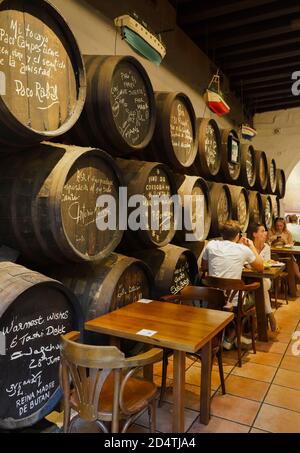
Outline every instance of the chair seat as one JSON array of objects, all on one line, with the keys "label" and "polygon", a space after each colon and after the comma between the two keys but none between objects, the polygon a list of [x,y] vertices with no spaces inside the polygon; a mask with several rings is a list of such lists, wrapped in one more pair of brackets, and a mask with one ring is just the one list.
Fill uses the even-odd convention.
[{"label": "chair seat", "polygon": [[[154,397],[157,391],[157,387],[154,383],[132,377],[128,379],[128,380],[124,389],[123,400],[126,409],[131,412],[137,412],[147,407],[149,403]],[[98,410],[98,414],[109,419],[112,415],[113,391],[113,374],[111,373],[108,377],[104,385],[100,396]],[[75,411],[78,405],[75,391],[72,391],[70,402]],[[125,418],[126,415],[120,411],[119,418]]]}]

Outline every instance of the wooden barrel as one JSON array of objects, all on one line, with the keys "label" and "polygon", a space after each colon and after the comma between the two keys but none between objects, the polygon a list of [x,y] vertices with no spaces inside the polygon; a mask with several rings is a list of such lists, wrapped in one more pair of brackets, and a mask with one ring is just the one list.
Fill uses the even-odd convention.
[{"label": "wooden barrel", "polygon": [[184,93],[178,92],[156,92],[155,95],[157,114],[154,135],[147,150],[143,154],[144,160],[156,160],[167,164],[171,167],[179,171],[184,171],[192,165],[195,159],[197,151],[196,136],[196,121],[194,109],[190,100]]},{"label": "wooden barrel", "polygon": [[51,412],[61,398],[61,392],[59,384],[60,335],[76,329],[82,329],[82,316],[79,303],[73,293],[59,282],[19,265],[9,262],[0,262],[0,331],[2,347],[4,340],[5,353],[0,354],[0,428],[13,429],[26,427],[32,425]]},{"label": "wooden barrel", "polygon": [[211,222],[210,237],[216,237],[220,235],[220,225],[227,221],[232,219],[232,203],[230,191],[226,184],[218,183],[210,183],[210,194],[211,216]]},{"label": "wooden barrel", "polygon": [[154,297],[159,298],[164,295],[169,294],[175,294],[180,291],[183,287],[194,283],[195,278],[198,272],[197,259],[191,251],[185,248],[170,244],[159,249],[146,250],[135,253],[135,256],[141,259],[148,264],[154,275],[155,282],[154,291]]},{"label": "wooden barrel", "polygon": [[243,186],[250,190],[254,188],[256,180],[256,165],[255,150],[252,145],[247,144],[243,144],[241,147],[241,169],[239,179],[239,183]]},{"label": "wooden barrel", "polygon": [[153,89],[147,73],[138,60],[131,56],[108,56],[90,55],[84,57],[87,75],[87,91],[86,102],[82,114],[74,127],[65,140],[74,144],[74,138],[77,143],[83,146],[99,146],[111,154],[119,156],[130,153],[139,151],[146,147],[152,138],[154,130],[156,113]]},{"label": "wooden barrel", "polygon": [[221,137],[219,128],[215,120],[204,118],[197,118],[197,124],[198,138],[197,143],[198,147],[195,161],[192,170],[195,175],[199,175],[210,180],[212,179],[216,179],[220,170],[221,162]]},{"label": "wooden barrel", "polygon": [[123,233],[113,226],[105,231],[99,229],[99,220],[109,218],[109,208],[101,208],[98,196],[105,195],[116,201],[116,209],[118,213],[120,173],[112,157],[103,151],[96,149],[44,143],[22,155],[15,155],[13,160],[3,160],[0,172],[0,242],[20,251],[22,255],[27,261],[44,263],[51,262],[80,261],[98,261],[109,255],[119,243]]},{"label": "wooden barrel", "polygon": [[219,178],[221,180],[227,182],[231,184],[237,183],[239,179],[241,167],[240,144],[237,132],[233,129],[226,129],[221,131],[221,166]]},{"label": "wooden barrel", "polygon": [[[131,197],[144,196],[142,209],[144,214],[144,219],[138,214],[135,216],[134,212],[137,206],[135,202],[128,210],[128,228],[125,232],[124,237],[119,250],[126,254],[133,248],[147,248],[160,247],[168,244],[172,239],[175,233],[174,222],[174,214],[172,206],[168,201],[171,196],[176,194],[176,185],[172,173],[165,164],[158,163],[119,159],[115,160],[122,174],[126,186],[128,190],[128,204],[129,206]],[[131,219],[140,222],[140,227],[130,223]],[[161,197],[161,203],[158,203],[157,197]],[[153,217],[155,217],[156,222],[152,223]],[[143,221],[145,225],[142,225]]]},{"label": "wooden barrel", "polygon": [[86,83],[85,72],[81,54],[73,34],[65,21],[58,11],[45,0],[3,0],[0,7],[1,52],[0,91],[0,142],[7,152],[7,146],[22,147],[35,144],[43,140],[59,136],[69,130],[77,120],[82,110],[86,92]]},{"label": "wooden barrel", "polygon": [[248,191],[249,201],[249,224],[254,223],[259,223],[259,224],[263,223],[263,210],[261,194],[259,192],[253,191]]},{"label": "wooden barrel", "polygon": [[[70,264],[67,266],[58,266],[50,272],[74,292],[80,302],[85,320],[89,320],[118,309],[142,298],[151,299],[154,281],[152,273],[146,264],[141,260],[119,254],[114,253],[96,265],[90,263],[84,264]],[[128,356],[138,352],[142,348],[139,343],[127,341],[122,341],[121,348]],[[108,344],[108,338],[107,336],[85,332],[85,337],[88,343],[101,344]]]},{"label": "wooden barrel", "polygon": [[232,205],[232,219],[238,221],[240,225],[242,232],[246,232],[248,227],[249,221],[249,199],[247,190],[244,187],[228,185],[229,190],[231,195]]},{"label": "wooden barrel", "polygon": [[273,221],[272,207],[272,203],[271,196],[269,195],[261,195],[262,200],[263,214],[263,223],[268,230],[272,227]]},{"label": "wooden barrel", "polygon": [[[182,225],[177,226],[174,242],[179,245],[183,245],[187,242],[193,242],[202,241],[207,238],[210,229],[211,221],[211,217],[209,191],[208,185],[204,179],[196,176],[190,176],[174,174],[178,194],[180,195],[182,202]],[[193,238],[188,236],[193,234]]]},{"label": "wooden barrel", "polygon": [[276,182],[277,182],[275,191],[276,195],[280,198],[284,198],[286,189],[286,182],[285,173],[283,169],[277,169],[276,172]]},{"label": "wooden barrel", "polygon": [[260,192],[262,193],[266,191],[267,186],[268,182],[268,164],[266,154],[264,151],[260,151],[256,150],[255,152],[256,158],[256,181],[254,187],[256,189]]},{"label": "wooden barrel", "polygon": [[272,217],[274,222],[277,217],[280,217],[280,198],[275,195],[270,195],[272,207]]},{"label": "wooden barrel", "polygon": [[274,158],[268,158],[268,179],[267,184],[266,193],[270,194],[274,194],[276,190],[277,182],[277,175],[276,162]]}]

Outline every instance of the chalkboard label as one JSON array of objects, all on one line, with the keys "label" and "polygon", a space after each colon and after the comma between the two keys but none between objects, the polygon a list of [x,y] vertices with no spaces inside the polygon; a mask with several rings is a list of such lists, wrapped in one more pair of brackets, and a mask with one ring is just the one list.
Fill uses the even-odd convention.
[{"label": "chalkboard label", "polygon": [[190,160],[193,153],[194,143],[194,134],[192,122],[187,108],[179,99],[175,99],[173,103],[171,111],[170,124],[170,130],[172,145],[176,156],[178,160],[184,164]]},{"label": "chalkboard label", "polygon": [[192,277],[190,268],[188,260],[186,256],[182,255],[179,259],[176,265],[174,272],[172,284],[170,288],[170,293],[172,294],[176,294],[182,289],[186,286],[192,284]]},{"label": "chalkboard label", "polygon": [[[9,10],[5,9],[0,11],[0,89],[2,100],[15,117],[24,125],[38,131],[49,131],[58,129],[69,117],[73,112],[77,97],[77,90],[75,74],[67,49],[68,44],[63,40],[61,31],[52,19],[48,18],[43,8],[41,10],[43,20],[30,13],[35,7],[28,2],[12,2],[12,6],[19,3],[19,8]],[[52,26],[47,25],[47,19]]]},{"label": "chalkboard label", "polygon": [[151,114],[152,114],[147,86],[142,76],[134,65],[129,63],[121,62],[116,68],[112,79],[110,99],[113,117],[117,128],[120,134],[126,142],[131,146],[137,146],[142,143],[147,136],[151,125]]},{"label": "chalkboard label", "polygon": [[14,427],[18,427],[18,422],[39,412],[40,416],[36,417],[35,422],[51,410],[57,402],[60,396],[58,375],[60,358],[60,336],[77,327],[77,322],[70,302],[65,295],[57,289],[43,285],[35,287],[18,297],[16,301],[9,306],[0,319],[0,332],[5,335],[6,355],[0,355],[0,427],[10,418],[16,422]]},{"label": "chalkboard label", "polygon": [[109,216],[108,208],[101,208],[96,207],[97,198],[101,195],[108,194],[115,198],[118,206],[118,182],[113,169],[108,166],[103,159],[93,156],[83,156],[78,159],[69,172],[63,190],[61,198],[61,206],[63,225],[68,238],[76,250],[82,253],[91,256],[96,255],[105,249],[111,243],[114,232],[109,230],[101,231],[96,227],[96,220],[97,216]]}]

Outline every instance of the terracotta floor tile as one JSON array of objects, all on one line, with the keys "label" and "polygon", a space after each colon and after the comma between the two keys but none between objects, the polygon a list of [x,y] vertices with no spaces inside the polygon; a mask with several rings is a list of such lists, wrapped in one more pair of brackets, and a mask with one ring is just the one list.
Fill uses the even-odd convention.
[{"label": "terracotta floor tile", "polygon": [[250,433],[262,434],[267,433],[269,432],[267,431],[261,430],[256,428],[252,428],[250,431]]},{"label": "terracotta floor tile", "polygon": [[[185,386],[184,402],[184,406],[185,408],[197,411],[201,410],[200,409],[200,388],[201,387],[187,384]],[[163,399],[165,401],[171,403],[173,402],[173,390],[172,388],[168,388]],[[214,395],[215,391],[216,390],[212,390],[211,392],[211,396]]]},{"label": "terracotta floor tile", "polygon": [[[185,378],[186,383],[189,384],[193,385],[200,386],[201,380],[200,371],[200,367],[195,365],[193,365],[186,371]],[[220,380],[219,373],[220,372],[212,370],[211,384],[211,388],[213,389],[217,389],[220,385]],[[224,378],[226,378],[227,374],[225,372],[224,374]]]},{"label": "terracotta floor tile", "polygon": [[271,352],[272,353],[284,354],[286,349],[287,349],[287,345],[286,343],[282,343],[278,341],[276,342],[270,342],[272,341],[267,342],[263,342],[257,341],[256,344],[256,349],[259,351]]},{"label": "terracotta floor tile", "polygon": [[[285,354],[287,356],[294,356],[300,357],[300,343],[298,341],[292,340],[291,344],[289,345],[287,350]],[[298,339],[299,341],[299,338]]]},{"label": "terracotta floor tile", "polygon": [[276,368],[259,364],[253,363],[244,363],[244,361],[241,368],[237,367],[236,366],[232,372],[233,376],[234,375],[245,377],[265,382],[271,382],[276,372]]},{"label": "terracotta floor tile", "polygon": [[[229,364],[227,361],[227,363],[223,361],[223,369],[224,373],[230,373],[234,367],[237,361],[238,360],[232,360],[233,363]],[[216,358],[213,364],[213,371],[219,372],[219,369],[218,364]],[[194,366],[201,367],[201,361],[195,361],[193,365]]]},{"label": "terracotta floor tile", "polygon": [[272,384],[269,389],[269,390],[265,399],[265,403],[300,412],[300,390],[292,389],[274,384]]},{"label": "terracotta floor tile", "polygon": [[278,354],[270,352],[261,351],[257,351],[255,355],[253,352],[249,351],[244,355],[243,360],[245,362],[255,363],[276,367],[278,367],[282,359],[282,354]]},{"label": "terracotta floor tile", "polygon": [[269,387],[269,383],[268,383],[233,375],[231,375],[225,380],[226,389],[226,393],[234,395],[244,398],[251,399],[257,401],[262,401]]},{"label": "terracotta floor tile", "polygon": [[241,423],[247,425],[251,425],[260,407],[260,403],[228,394],[224,395],[216,395],[212,398],[211,409],[211,414],[229,420]]},{"label": "terracotta floor tile", "polygon": [[300,372],[300,357],[289,356],[285,356],[280,366],[280,368],[288,369],[288,370]]},{"label": "terracotta floor tile", "polygon": [[191,428],[188,432],[191,433],[245,433],[249,432],[249,426],[244,425],[237,423],[232,422],[218,417],[212,416],[208,425],[204,425],[199,423],[199,419],[196,419]]},{"label": "terracotta floor tile", "polygon": [[300,433],[300,413],[281,408],[276,406],[272,406],[267,404],[263,404],[255,421],[254,426],[256,428],[268,431],[274,433]]},{"label": "terracotta floor tile", "polygon": [[273,382],[275,384],[295,389],[300,390],[300,377],[299,372],[292,371],[281,368],[277,370],[277,372]]},{"label": "terracotta floor tile", "polygon": [[[157,431],[161,432],[168,433],[172,432],[172,417],[173,405],[165,402],[161,408],[157,408],[157,420],[156,427]],[[184,412],[185,422],[185,431],[187,431],[194,421],[195,421],[199,414],[195,411],[190,410],[185,408]],[[147,413],[143,413],[136,421],[137,424],[148,427],[148,417]]]},{"label": "terracotta floor tile", "polygon": [[281,332],[282,331],[270,332],[270,330],[268,334],[269,336],[270,342],[274,342],[289,343],[291,340],[291,333]]}]

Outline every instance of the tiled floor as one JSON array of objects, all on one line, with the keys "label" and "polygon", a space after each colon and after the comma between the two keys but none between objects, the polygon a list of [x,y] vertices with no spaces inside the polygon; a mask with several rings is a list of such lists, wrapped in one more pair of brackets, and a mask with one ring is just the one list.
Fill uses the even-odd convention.
[{"label": "tiled floor", "polygon": [[[275,312],[275,314],[280,331],[270,335],[271,339],[268,343],[257,342],[257,355],[250,352],[244,352],[242,369],[236,366],[236,351],[225,351],[223,357],[226,388],[226,395],[221,395],[218,367],[214,365],[212,376],[212,387],[211,420],[207,426],[199,424],[200,364],[188,358],[186,364],[185,424],[185,432],[200,433],[232,432],[230,433],[300,432],[300,298],[287,304],[283,303]],[[170,387],[166,393],[162,407],[158,408],[157,425],[157,432],[170,432],[172,421],[172,391]],[[148,432],[148,419],[144,414],[128,431],[135,432]],[[154,371],[156,384],[160,385],[161,377],[161,364],[156,364]],[[168,368],[168,385],[172,387],[172,362]],[[292,337],[294,331],[299,331],[299,345],[297,348],[297,339]]]}]

